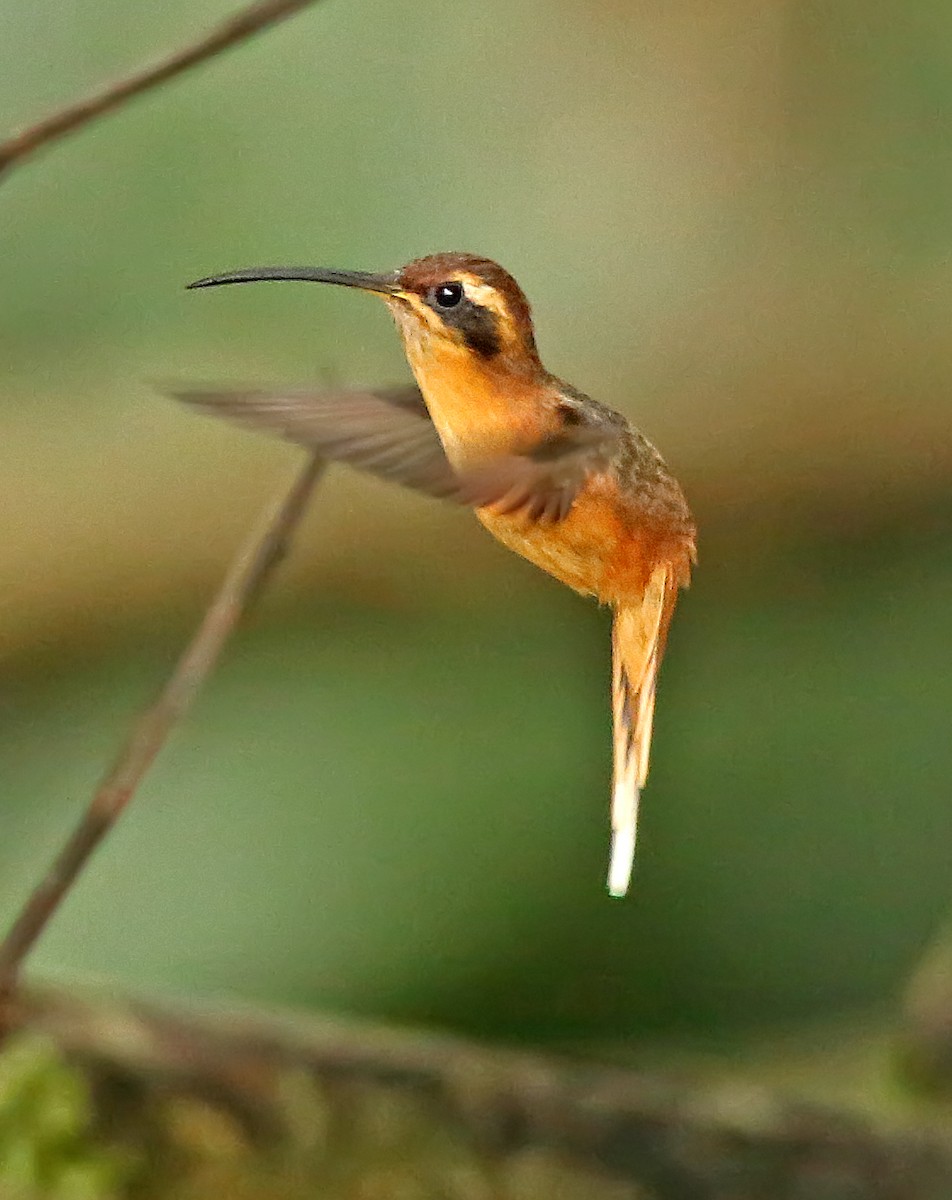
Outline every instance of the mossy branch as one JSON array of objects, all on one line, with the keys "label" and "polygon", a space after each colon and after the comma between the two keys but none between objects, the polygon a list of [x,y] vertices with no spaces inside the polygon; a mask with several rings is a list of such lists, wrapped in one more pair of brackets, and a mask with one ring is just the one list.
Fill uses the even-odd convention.
[{"label": "mossy branch", "polygon": [[424,1200],[664,1200],[947,1200],[952,1194],[952,1145],[935,1130],[879,1124],[853,1112],[786,1099],[769,1089],[740,1079],[713,1082],[686,1075],[639,1072],[549,1056],[514,1053],[437,1034],[405,1033],[370,1024],[246,1012],[173,1009],[122,998],[78,995],[71,992],[21,992],[14,1005],[15,1051],[24,1037],[45,1039],[82,1080],[90,1098],[88,1159],[94,1162],[141,1162],[140,1196],[185,1200],[211,1195],[295,1199],[320,1195],[328,1200],[409,1196]]}]

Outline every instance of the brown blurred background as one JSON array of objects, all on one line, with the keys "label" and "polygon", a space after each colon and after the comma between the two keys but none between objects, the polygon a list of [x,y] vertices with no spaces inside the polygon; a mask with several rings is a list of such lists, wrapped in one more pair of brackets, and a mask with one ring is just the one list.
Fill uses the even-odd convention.
[{"label": "brown blurred background", "polygon": [[[134,712],[158,685],[248,524],[294,468],[295,451],[192,416],[162,398],[154,381],[395,381],[407,373],[385,311],[364,297],[289,286],[186,295],[181,285],[198,275],[245,264],[296,261],[380,270],[432,250],[475,249],[509,266],[533,299],[542,354],[550,368],[632,417],[659,444],[684,482],[701,524],[700,567],[676,620],[663,679],[634,896],[615,904],[603,894],[609,752],[607,618],[498,547],[465,515],[336,469],[327,480],[288,567],[41,947],[37,971],[107,977],[127,986],[331,1007],[520,1038],[615,1039],[662,1033],[708,1038],[868,1012],[893,997],[949,904],[952,833],[949,774],[952,421],[952,9],[945,2],[739,3],[333,0],[88,131],[8,180],[0,194],[0,513],[0,816],[0,909],[7,919],[76,813]],[[115,1],[0,0],[0,112],[12,127],[185,37],[230,10],[224,0],[130,8]]]}]

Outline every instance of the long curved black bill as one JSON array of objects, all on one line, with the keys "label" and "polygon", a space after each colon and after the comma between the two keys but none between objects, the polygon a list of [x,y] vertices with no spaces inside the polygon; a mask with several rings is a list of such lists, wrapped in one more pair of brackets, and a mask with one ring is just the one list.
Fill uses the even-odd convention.
[{"label": "long curved black bill", "polygon": [[199,279],[185,286],[190,289],[263,281],[306,281],[350,287],[385,295],[398,294],[396,272],[384,274],[356,271],[350,271],[300,266],[280,266],[276,267],[246,268]]}]

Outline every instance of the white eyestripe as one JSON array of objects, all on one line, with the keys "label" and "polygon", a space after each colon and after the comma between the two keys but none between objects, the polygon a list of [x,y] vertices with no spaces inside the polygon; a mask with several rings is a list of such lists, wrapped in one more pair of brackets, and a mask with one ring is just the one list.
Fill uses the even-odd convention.
[{"label": "white eyestripe", "polygon": [[488,309],[502,318],[509,318],[509,312],[504,299],[496,288],[471,274],[464,273],[455,277],[455,281],[462,284],[465,296],[471,302],[480,307]]}]

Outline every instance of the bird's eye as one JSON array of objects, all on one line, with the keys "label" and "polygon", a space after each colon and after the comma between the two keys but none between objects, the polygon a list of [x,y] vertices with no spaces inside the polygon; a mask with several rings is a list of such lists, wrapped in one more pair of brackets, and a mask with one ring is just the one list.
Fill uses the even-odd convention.
[{"label": "bird's eye", "polygon": [[461,302],[464,292],[463,285],[454,281],[445,283],[435,286],[433,294],[434,300],[437,306],[444,309],[453,308]]}]

